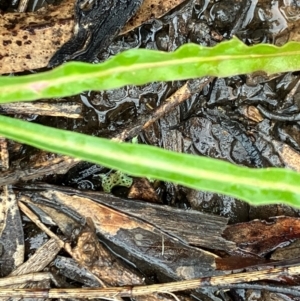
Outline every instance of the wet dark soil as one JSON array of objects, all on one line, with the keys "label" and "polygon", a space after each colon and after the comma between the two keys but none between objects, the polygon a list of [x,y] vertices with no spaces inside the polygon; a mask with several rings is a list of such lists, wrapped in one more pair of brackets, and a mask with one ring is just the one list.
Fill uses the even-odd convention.
[{"label": "wet dark soil", "polygon": [[[222,78],[214,78],[200,91],[195,92],[191,97],[137,136],[139,142],[199,156],[206,156],[253,168],[282,167],[300,171],[300,137],[299,133],[300,93],[299,87],[300,77],[299,72],[272,75],[268,76],[261,71],[253,74]],[[235,0],[217,1],[200,0],[187,2],[159,20],[152,20],[131,32],[115,39],[108,49],[99,54],[99,61],[104,60],[122,51],[133,48],[142,48],[172,51],[186,43],[191,42],[211,47],[235,35],[247,44],[269,43],[280,46],[291,40],[299,41],[298,32],[298,24],[300,17],[300,7],[298,2],[293,0],[275,1],[239,1]],[[140,87],[130,86],[110,91],[88,91],[70,99],[84,104],[83,119],[72,119],[53,117],[35,117],[35,122],[101,137],[112,138],[125,129],[130,129],[135,126],[137,119],[148,115],[162,104],[186,82],[153,83]],[[281,205],[254,207],[228,196],[194,190],[168,183],[154,183],[157,195],[163,204],[186,208],[192,208],[207,213],[228,217],[230,223],[245,222],[256,218],[263,219],[279,215],[299,216],[299,210]],[[73,168],[65,175],[52,175],[39,180],[53,184],[71,187],[82,190],[103,191],[100,175],[111,172],[104,167],[82,162]],[[32,149],[24,147],[23,151],[24,163],[29,155]],[[113,189],[116,195],[126,195],[127,190]],[[34,240],[43,240],[42,234],[36,234]],[[197,87],[197,79],[188,83]],[[128,141],[135,137],[128,137]]]}]

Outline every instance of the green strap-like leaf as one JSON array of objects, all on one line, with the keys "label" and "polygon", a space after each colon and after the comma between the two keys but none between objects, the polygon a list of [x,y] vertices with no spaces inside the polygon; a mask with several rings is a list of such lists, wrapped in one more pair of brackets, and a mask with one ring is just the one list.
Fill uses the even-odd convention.
[{"label": "green strap-like leaf", "polygon": [[277,202],[284,202],[291,205],[300,207],[300,174],[289,170],[275,168],[261,169],[252,169],[236,166],[226,162],[208,158],[172,152],[149,146],[143,145],[119,143],[104,139],[52,128],[26,122],[7,117],[0,116],[0,135],[46,150],[76,157],[112,168],[137,176],[144,176],[173,182],[197,189],[201,189],[226,194],[249,202],[256,205]]},{"label": "green strap-like leaf", "polygon": [[68,63],[48,72],[19,77],[0,77],[0,102],[24,101],[55,97],[74,95],[86,90],[100,90],[111,89],[131,84],[139,85],[155,81],[161,81],[180,80],[205,76],[215,76],[222,77],[248,73],[261,70],[271,73],[300,70],[300,43],[291,42],[281,47],[276,47],[272,45],[263,44],[249,47],[240,42],[236,37],[229,41],[223,42],[212,48],[205,47],[194,44],[186,44],[173,53],[140,49],[128,50],[101,64],[94,65],[77,62]]}]

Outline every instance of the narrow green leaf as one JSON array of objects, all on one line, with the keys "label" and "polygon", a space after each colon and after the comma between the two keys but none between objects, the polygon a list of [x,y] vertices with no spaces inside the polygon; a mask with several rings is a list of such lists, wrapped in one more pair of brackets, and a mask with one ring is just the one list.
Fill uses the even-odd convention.
[{"label": "narrow green leaf", "polygon": [[122,171],[135,176],[144,176],[173,182],[193,188],[221,193],[242,199],[256,205],[278,202],[283,202],[290,205],[300,207],[300,174],[289,170],[275,168],[261,169],[252,169],[236,166],[229,163],[209,158],[177,153],[149,146],[143,145],[119,143],[104,139],[52,128],[26,122],[7,117],[0,116],[0,134],[8,138],[46,150],[76,157]]},{"label": "narrow green leaf", "polygon": [[117,88],[129,84],[139,85],[155,81],[161,81],[180,80],[205,76],[215,76],[222,77],[253,72],[259,70],[271,73],[300,70],[300,44],[296,42],[291,42],[281,47],[264,44],[248,47],[236,38],[222,43],[212,48],[205,47],[194,44],[186,44],[173,53],[140,49],[135,49],[126,51],[101,64],[94,65],[77,62],[70,62],[51,71],[20,77],[0,77],[0,102],[25,101],[43,98],[58,97],[73,95],[88,90],[100,90]]}]

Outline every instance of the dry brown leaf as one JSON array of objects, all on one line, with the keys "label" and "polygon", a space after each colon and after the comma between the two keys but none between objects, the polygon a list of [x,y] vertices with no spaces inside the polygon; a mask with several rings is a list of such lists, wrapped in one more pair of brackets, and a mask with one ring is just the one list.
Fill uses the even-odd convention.
[{"label": "dry brown leaf", "polygon": [[51,6],[47,9],[42,9],[34,13],[8,13],[1,15],[0,22],[0,74],[8,73],[40,68],[47,66],[49,60],[57,50],[67,41],[71,38],[74,25],[74,0],[68,0],[57,6]]},{"label": "dry brown leaf", "polygon": [[[74,0],[65,0],[60,6],[49,6],[48,9],[42,9],[37,12],[31,13],[8,13],[1,15],[0,24],[0,44],[2,45],[0,51],[0,74],[2,74],[40,68],[47,66],[49,60],[62,45],[71,38],[74,25]],[[137,13],[128,23],[128,24],[121,33],[122,34],[131,30],[139,26],[152,18],[159,18],[175,7],[183,2],[183,0],[171,0],[163,2],[162,0],[146,0]]]}]

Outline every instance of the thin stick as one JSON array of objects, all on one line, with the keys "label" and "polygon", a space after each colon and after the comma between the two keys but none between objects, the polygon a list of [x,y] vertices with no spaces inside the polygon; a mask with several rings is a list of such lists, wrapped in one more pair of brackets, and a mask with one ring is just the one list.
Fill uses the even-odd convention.
[{"label": "thin stick", "polygon": [[202,89],[212,81],[215,77],[203,77],[199,82],[199,79],[187,81],[184,85],[180,88],[168,98],[166,100],[162,105],[157,108],[147,116],[140,116],[135,122],[135,124],[131,125],[130,129],[126,129],[119,134],[112,138],[112,140],[117,141],[124,141],[128,138],[131,138],[138,135],[141,131],[146,129],[155,122],[159,119],[166,115],[170,112],[193,95],[202,91]]},{"label": "thin stick", "polygon": [[[39,220],[38,216],[31,211],[28,207],[21,202],[19,201],[18,203],[19,207],[26,216],[43,231],[50,237],[57,240],[58,243],[59,241],[60,246],[63,247],[65,246],[65,243],[56,235],[50,230]],[[65,249],[68,251],[69,248]]]},{"label": "thin stick", "polygon": [[0,287],[8,286],[13,285],[27,284],[29,282],[37,282],[47,280],[52,280],[53,278],[52,274],[48,272],[42,272],[40,273],[33,273],[21,275],[12,276],[8,276],[0,279]]},{"label": "thin stick", "polygon": [[132,298],[153,293],[162,291],[166,293],[193,289],[210,286],[219,287],[231,285],[245,282],[249,282],[263,280],[277,280],[281,278],[300,274],[300,266],[293,266],[289,267],[285,267],[269,269],[258,271],[233,274],[218,276],[199,278],[199,279],[168,283],[145,286],[130,286],[110,288],[103,288],[59,289],[43,289],[39,290],[29,289],[0,289],[0,297],[39,298],[60,298],[64,299],[69,298],[105,298],[128,297]]},{"label": "thin stick", "polygon": [[72,118],[83,118],[82,113],[83,109],[83,105],[79,103],[75,102],[69,102],[64,101],[60,102],[51,103],[41,102],[37,102],[15,103],[8,103],[0,105],[0,112],[4,112],[6,114],[24,114],[28,115],[32,114],[36,115],[49,116],[61,117]]},{"label": "thin stick", "polygon": [[213,81],[214,77],[204,77],[199,80],[200,79],[190,80],[188,81],[180,88],[173,94],[168,98],[164,104],[155,110],[152,115],[152,118],[147,121],[143,126],[142,129],[144,130],[154,123],[156,121],[164,116],[189,98],[193,95],[202,91],[204,87],[208,85],[209,83]]}]

